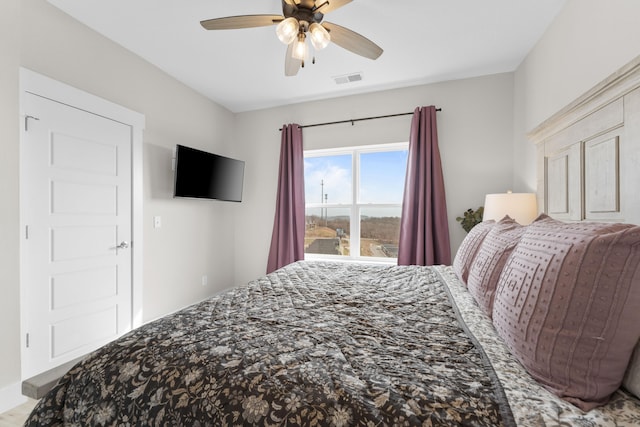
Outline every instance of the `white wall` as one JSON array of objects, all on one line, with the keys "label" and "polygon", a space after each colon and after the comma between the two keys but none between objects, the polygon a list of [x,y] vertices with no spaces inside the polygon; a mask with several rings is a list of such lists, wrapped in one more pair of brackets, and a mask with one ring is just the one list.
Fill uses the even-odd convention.
[{"label": "white wall", "polygon": [[[238,225],[236,232],[236,282],[241,283],[264,274],[273,224],[280,143],[279,126],[288,123],[309,124],[363,117],[410,112],[417,106],[432,105],[442,108],[437,117],[439,140],[445,179],[452,250],[456,250],[465,233],[455,218],[469,208],[476,208],[483,204],[485,192],[504,192],[510,189],[513,172],[512,168],[513,76],[509,73],[346,97],[238,114],[236,125],[236,141],[235,154],[246,161],[245,199],[239,212]],[[309,149],[408,141],[411,116],[403,117],[361,122],[303,129],[304,148]]]},{"label": "white wall", "polygon": [[[234,115],[183,85],[148,63],[79,23],[42,0],[1,0],[0,5],[0,114],[2,154],[0,158],[0,235],[0,276],[2,295],[0,299],[0,401],[4,391],[20,381],[19,247],[18,176],[19,153],[18,68],[23,66],[146,115],[146,128],[144,136],[144,201],[144,253],[143,320],[147,321],[202,299],[233,284],[233,252],[235,205],[223,202],[173,199],[171,161],[174,144],[180,143],[228,155],[234,136],[233,125]],[[151,219],[156,215],[162,216],[162,229],[153,229]],[[201,286],[201,276],[207,274],[209,279],[206,287]]]},{"label": "white wall", "polygon": [[[0,291],[3,295],[0,299],[0,337],[0,407],[3,399],[2,388],[19,379],[20,368],[19,345],[20,338],[19,333],[19,243],[18,226],[19,222],[18,159],[19,148],[17,142],[19,137],[18,118],[19,23],[17,18],[19,14],[20,0],[3,0],[0,4],[0,154],[0,243]],[[6,401],[11,399],[5,396]]]},{"label": "white wall", "polygon": [[640,0],[569,0],[537,44],[516,71],[514,98],[515,111],[514,132],[514,188],[519,191],[536,191],[535,148],[524,135],[543,121],[640,54]]}]

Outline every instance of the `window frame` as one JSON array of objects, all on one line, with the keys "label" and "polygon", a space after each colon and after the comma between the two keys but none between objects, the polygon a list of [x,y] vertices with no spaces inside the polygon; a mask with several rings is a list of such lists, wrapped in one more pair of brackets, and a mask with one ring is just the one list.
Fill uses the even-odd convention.
[{"label": "window frame", "polygon": [[[350,255],[340,255],[304,253],[305,260],[320,260],[352,262],[362,262],[384,264],[397,264],[397,258],[385,257],[364,256],[360,255],[361,241],[361,212],[363,208],[402,208],[402,200],[398,203],[363,203],[360,199],[360,154],[394,151],[408,151],[409,142],[398,142],[381,144],[304,150],[303,155],[305,160],[309,158],[345,155],[351,155],[352,199],[350,203],[310,203],[305,200],[305,218],[307,209],[325,209],[340,208],[349,210],[350,226]],[[357,255],[352,254],[354,246],[357,250]]]}]

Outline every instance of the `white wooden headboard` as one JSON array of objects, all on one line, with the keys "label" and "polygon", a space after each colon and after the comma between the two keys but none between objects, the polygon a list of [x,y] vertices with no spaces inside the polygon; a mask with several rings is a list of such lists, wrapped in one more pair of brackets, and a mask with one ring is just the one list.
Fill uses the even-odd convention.
[{"label": "white wooden headboard", "polygon": [[527,135],[537,146],[537,186],[538,206],[542,207],[542,211],[557,219],[572,221],[584,220],[626,222],[640,225],[640,60],[639,56],[533,130]]}]

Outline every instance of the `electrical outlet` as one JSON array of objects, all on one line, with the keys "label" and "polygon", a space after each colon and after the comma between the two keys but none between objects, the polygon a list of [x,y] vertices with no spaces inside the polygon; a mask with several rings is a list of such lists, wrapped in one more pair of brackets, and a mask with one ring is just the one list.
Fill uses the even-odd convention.
[{"label": "electrical outlet", "polygon": [[202,286],[207,286],[208,282],[208,278],[207,275],[203,275],[202,278]]}]

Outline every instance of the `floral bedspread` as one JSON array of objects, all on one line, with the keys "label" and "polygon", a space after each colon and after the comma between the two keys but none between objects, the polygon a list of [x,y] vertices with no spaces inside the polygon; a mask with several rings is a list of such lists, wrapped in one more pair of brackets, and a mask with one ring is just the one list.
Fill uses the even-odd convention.
[{"label": "floral bedspread", "polygon": [[390,267],[336,263],[298,262],[276,272],[141,327],[91,354],[67,373],[35,409],[25,425],[125,425],[216,426],[249,425],[272,426],[488,426],[515,425],[509,405],[487,358],[458,321],[458,309],[453,309],[447,288],[436,269],[425,267]]}]

